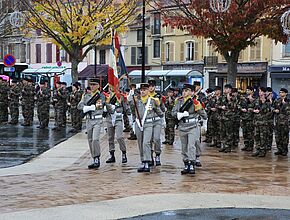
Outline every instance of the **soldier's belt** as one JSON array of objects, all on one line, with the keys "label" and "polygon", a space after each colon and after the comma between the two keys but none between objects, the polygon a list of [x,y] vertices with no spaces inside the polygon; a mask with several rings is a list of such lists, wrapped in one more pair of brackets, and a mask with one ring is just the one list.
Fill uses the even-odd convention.
[{"label": "soldier's belt", "polygon": [[95,115],[93,116],[89,116],[89,119],[95,120],[96,119],[101,119],[102,117],[102,115]]},{"label": "soldier's belt", "polygon": [[154,122],[155,121],[162,119],[159,117],[154,117],[152,118]]},{"label": "soldier's belt", "polygon": [[190,119],[183,119],[182,121],[185,123],[190,123],[195,122],[197,125],[198,119],[196,118],[192,118]]}]

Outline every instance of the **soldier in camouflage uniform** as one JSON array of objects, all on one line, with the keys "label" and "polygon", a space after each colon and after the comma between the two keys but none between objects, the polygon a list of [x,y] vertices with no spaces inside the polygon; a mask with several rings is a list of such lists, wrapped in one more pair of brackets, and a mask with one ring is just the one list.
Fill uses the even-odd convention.
[{"label": "soldier in camouflage uniform", "polygon": [[6,82],[0,76],[0,124],[4,123],[3,124],[8,122],[8,95],[9,87],[8,87]]},{"label": "soldier in camouflage uniform", "polygon": [[239,107],[241,118],[242,132],[243,130],[244,147],[240,150],[245,151],[253,151],[254,145],[254,129],[255,131],[254,124],[254,113],[253,111],[255,106],[254,91],[253,87],[248,86],[246,90],[246,97],[241,99],[241,101],[239,105]]},{"label": "soldier in camouflage uniform", "polygon": [[206,93],[207,95],[204,103],[208,118],[207,121],[206,139],[202,142],[208,143],[212,143],[212,133],[213,133],[212,129],[214,129],[212,125],[213,122],[212,119],[211,115],[212,111],[210,111],[209,104],[213,96],[213,94],[212,94],[214,90],[210,88],[209,87],[206,91]]},{"label": "soldier in camouflage uniform", "polygon": [[128,102],[130,109],[131,113],[132,113],[130,117],[129,116],[130,127],[131,131],[130,129],[130,137],[128,137],[128,140],[137,140],[136,134],[134,133],[133,124],[133,115],[132,115],[134,111],[134,105],[133,100],[134,96],[137,96],[138,95],[136,91],[136,84],[131,84],[130,87],[131,89],[128,95]]},{"label": "soldier in camouflage uniform", "polygon": [[40,86],[39,89],[36,94],[36,98],[37,112],[40,125],[39,124],[38,128],[43,129],[48,127],[49,121],[50,100],[51,97],[50,90],[47,86],[46,88],[46,83],[44,80],[40,82]]},{"label": "soldier in camouflage uniform", "polygon": [[23,82],[21,94],[22,112],[23,118],[24,118],[24,122],[20,125],[25,126],[31,126],[33,123],[34,113],[35,95],[35,86],[34,86],[32,78],[28,76],[28,77],[23,80]]},{"label": "soldier in camouflage uniform", "polygon": [[265,157],[266,155],[267,141],[267,135],[269,135],[268,128],[268,123],[269,115],[272,114],[271,107],[270,103],[266,100],[265,94],[266,92],[266,88],[260,86],[259,91],[259,97],[255,102],[255,106],[253,112],[255,113],[254,115],[255,135],[255,141],[256,147],[255,145],[256,151],[251,155],[254,157]]},{"label": "soldier in camouflage uniform", "polygon": [[140,86],[140,93],[141,93],[139,97],[135,96],[134,97],[136,105],[134,103],[134,110],[133,114],[135,123],[135,130],[138,142],[139,150],[140,154],[141,164],[137,171],[140,172],[150,172],[149,162],[152,160],[151,155],[152,144],[151,140],[153,135],[153,125],[154,117],[158,116],[159,117],[163,117],[163,113],[160,108],[159,99],[157,98],[153,98],[149,96],[149,84],[143,82]]},{"label": "soldier in camouflage uniform", "polygon": [[10,89],[9,94],[9,108],[11,117],[11,121],[8,123],[14,125],[18,124],[19,116],[19,98],[21,93],[21,89],[19,85],[18,85],[16,80],[12,80]]},{"label": "soldier in camouflage uniform", "polygon": [[[164,119],[160,118],[156,113],[154,118],[153,116],[153,135],[152,140],[153,144],[152,144],[154,148],[152,148],[152,161],[150,164],[150,165],[154,165],[153,152],[155,152],[155,162],[156,166],[160,166],[161,164],[160,156],[162,151],[161,150],[161,134],[162,124]],[[159,101],[160,109],[163,111],[161,112],[165,112],[165,108],[164,104],[162,100],[162,96],[155,91],[156,87],[156,82],[154,79],[150,79],[149,81],[148,79],[149,89],[149,95],[151,98],[158,99]]]},{"label": "soldier in camouflage uniform", "polygon": [[165,141],[161,143],[164,144],[166,144],[173,145],[174,141],[175,133],[175,119],[172,115],[172,110],[175,104],[175,99],[173,95],[174,95],[174,89],[169,87],[165,103],[166,112],[165,113],[166,126],[165,129]]},{"label": "soldier in camouflage uniform", "polygon": [[[130,108],[127,108],[127,111],[125,111],[124,110],[123,115],[124,128],[126,128],[122,131],[125,132],[130,132],[131,130],[129,115],[131,114]],[[130,89],[126,89],[125,94],[124,92],[124,96],[125,98],[126,96],[126,100],[127,98],[130,91]],[[126,101],[126,104],[128,104],[127,101],[127,99]]]},{"label": "soldier in camouflage uniform", "polygon": [[208,131],[213,132],[209,135],[212,136],[213,143],[209,145],[211,146],[209,147],[215,147],[220,148],[221,146],[221,122],[221,110],[222,109],[218,108],[221,104],[222,99],[221,92],[221,88],[220,86],[216,86],[215,89],[215,95],[209,101],[208,105],[208,109],[210,113],[211,117],[211,123],[208,125],[211,126]]},{"label": "soldier in camouflage uniform", "polygon": [[[99,91],[100,86],[98,80],[96,79],[90,79],[89,84],[90,82],[90,87],[92,91],[93,92],[89,93],[88,92],[83,95],[81,100],[78,105],[78,109],[83,111],[83,112],[88,114],[86,114],[86,125],[88,141],[90,150],[91,156],[93,160],[92,164],[88,165],[88,169],[98,169],[100,166],[100,158],[101,154],[100,141],[99,142],[100,136],[101,128],[103,125],[103,118],[102,116],[104,108],[105,102],[105,98],[103,94]],[[88,101],[96,94],[99,94],[100,96],[96,103],[92,105],[87,105]]]},{"label": "soldier in camouflage uniform", "polygon": [[[271,152],[273,140],[274,128],[274,114],[272,111],[272,114],[269,114],[268,123],[268,132],[269,134],[267,136],[267,145],[266,149]],[[266,98],[270,105],[273,110],[274,101],[276,101],[273,98],[273,91],[271,87],[267,87],[266,90]]]},{"label": "soldier in camouflage uniform", "polygon": [[[189,84],[183,84],[183,92],[182,97],[176,99],[172,114],[179,120],[179,128],[178,126],[180,136],[182,151],[183,161],[185,166],[181,173],[182,174],[195,174],[196,147],[196,142],[199,138],[198,133],[198,116],[202,117],[202,119],[206,119],[207,116],[205,111],[202,106],[198,100],[194,99],[189,102],[188,100],[192,99],[191,94],[194,90],[194,86]],[[190,103],[185,111],[181,111],[186,103]]]},{"label": "soldier in camouflage uniform", "polygon": [[69,101],[68,105],[70,106],[71,117],[71,121],[73,129],[69,131],[72,132],[76,132],[81,131],[82,127],[82,120],[81,113],[82,111],[77,108],[78,104],[81,100],[82,96],[82,94],[79,87],[79,83],[74,83],[72,86],[72,92],[69,97]]},{"label": "soldier in camouflage uniform", "polygon": [[56,88],[53,95],[53,100],[55,111],[55,118],[56,126],[52,129],[55,130],[60,130],[65,127],[66,123],[66,121],[63,121],[66,119],[67,101],[67,95],[66,91],[62,86],[62,82],[58,82],[60,81],[56,82]]},{"label": "soldier in camouflage uniform", "polygon": [[122,163],[127,163],[126,148],[126,146],[123,135],[123,116],[122,118],[123,111],[129,111],[125,108],[130,108],[123,102],[125,102],[124,97],[119,93],[115,92],[113,87],[110,87],[110,93],[108,97],[106,97],[106,101],[105,104],[107,109],[106,122],[107,126],[108,134],[109,147],[110,157],[106,162],[107,163],[114,163],[116,162],[115,155],[115,135],[116,133],[116,138],[119,145],[119,147],[122,152]]},{"label": "soldier in camouflage uniform", "polygon": [[237,88],[232,88],[232,92],[231,90],[233,101],[234,99],[236,103],[235,106],[236,108],[234,109],[233,122],[233,148],[237,149],[238,147],[239,139],[240,121],[240,111],[238,109],[240,102],[240,96]]},{"label": "soldier in camouflage uniform", "polygon": [[280,98],[276,99],[274,103],[274,112],[276,115],[276,121],[275,138],[278,150],[278,151],[273,154],[278,155],[287,156],[288,152],[289,136],[289,124],[290,104],[290,100],[287,98],[288,90],[284,88],[280,88]]}]

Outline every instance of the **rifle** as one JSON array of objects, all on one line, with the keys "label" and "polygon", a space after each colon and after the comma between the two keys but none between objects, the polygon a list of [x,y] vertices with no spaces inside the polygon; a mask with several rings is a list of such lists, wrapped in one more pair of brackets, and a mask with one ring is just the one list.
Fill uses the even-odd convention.
[{"label": "rifle", "polygon": [[[98,100],[99,100],[101,95],[100,92],[96,92],[98,93],[94,94],[94,97],[93,95],[89,101],[88,101],[86,105],[88,106],[93,105],[95,105]],[[88,112],[85,113],[81,112],[81,117],[84,118]]]}]

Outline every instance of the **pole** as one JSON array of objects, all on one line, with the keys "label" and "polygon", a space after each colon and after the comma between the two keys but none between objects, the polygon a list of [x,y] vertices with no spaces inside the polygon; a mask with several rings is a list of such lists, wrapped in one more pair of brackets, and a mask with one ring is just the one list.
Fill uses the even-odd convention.
[{"label": "pole", "polygon": [[141,82],[144,83],[145,83],[145,0],[143,0],[143,8],[142,25],[142,69]]},{"label": "pole", "polygon": [[96,73],[97,65],[97,47],[95,44],[94,49],[94,66],[95,64],[94,69],[94,74],[96,78],[97,75],[97,71]]}]

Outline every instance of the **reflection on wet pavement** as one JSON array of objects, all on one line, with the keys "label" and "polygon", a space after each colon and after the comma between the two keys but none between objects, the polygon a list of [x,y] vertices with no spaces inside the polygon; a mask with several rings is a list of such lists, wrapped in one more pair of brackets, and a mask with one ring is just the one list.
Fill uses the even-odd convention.
[{"label": "reflection on wet pavement", "polygon": [[251,209],[229,208],[222,208],[220,209],[199,209],[185,210],[167,211],[139,216],[134,217],[130,218],[125,218],[122,220],[136,220],[134,219],[143,220],[290,220],[290,210],[265,209]]},{"label": "reflection on wet pavement", "polygon": [[59,143],[63,141],[72,136],[72,133],[68,133],[69,128],[58,131],[54,131],[50,129],[38,129],[36,125],[29,127],[25,127],[18,125],[17,126],[11,125],[0,125],[0,168],[16,166],[24,163],[53,147]]}]

